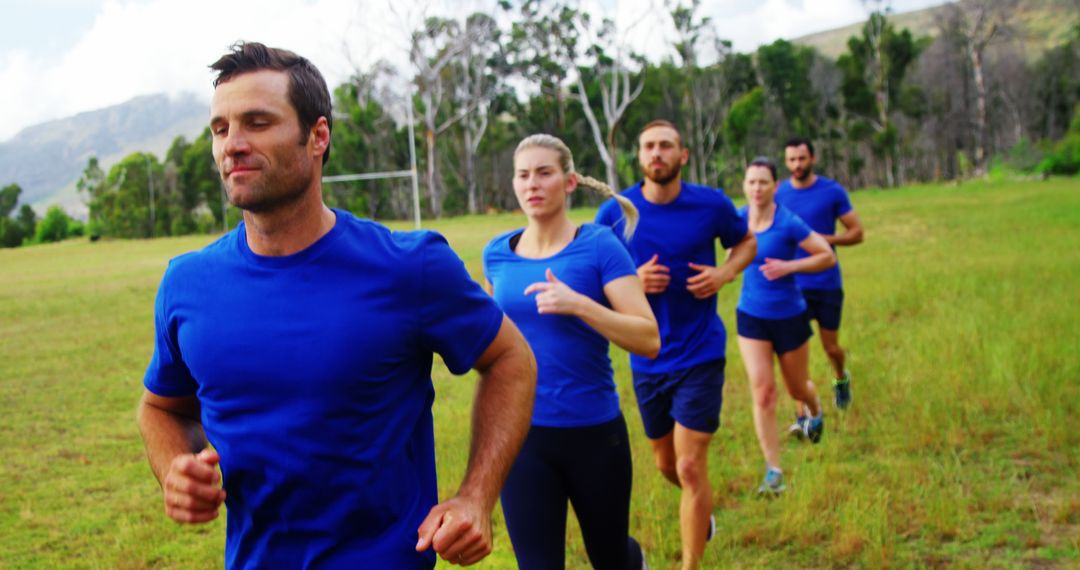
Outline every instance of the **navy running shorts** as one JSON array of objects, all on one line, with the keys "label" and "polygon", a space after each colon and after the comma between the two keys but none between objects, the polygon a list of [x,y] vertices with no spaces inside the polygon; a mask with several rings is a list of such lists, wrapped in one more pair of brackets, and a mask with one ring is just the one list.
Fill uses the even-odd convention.
[{"label": "navy running shorts", "polygon": [[842,310],[844,298],[843,289],[803,289],[802,292],[808,308],[807,312],[810,320],[817,320],[821,328],[836,331],[840,328]]},{"label": "navy running shorts", "polygon": [[646,435],[651,439],[658,439],[671,432],[676,422],[685,427],[699,432],[714,433],[719,427],[723,395],[725,359],[721,358],[674,372],[653,374],[633,371],[634,387]]},{"label": "navy running shorts", "polygon": [[767,341],[772,343],[774,352],[779,355],[796,349],[803,345],[813,334],[807,312],[795,316],[781,319],[763,319],[741,311],[737,310],[737,327],[738,335],[745,338]]}]

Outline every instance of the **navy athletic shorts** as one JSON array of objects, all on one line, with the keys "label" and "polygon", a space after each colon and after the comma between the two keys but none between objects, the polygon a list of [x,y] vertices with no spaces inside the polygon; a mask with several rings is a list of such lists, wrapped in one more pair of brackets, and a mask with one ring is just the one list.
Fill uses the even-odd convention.
[{"label": "navy athletic shorts", "polygon": [[774,352],[779,355],[798,348],[804,344],[813,334],[807,312],[795,316],[781,319],[763,319],[737,310],[737,327],[738,335],[745,338],[768,341],[772,343]]},{"label": "navy athletic shorts", "polygon": [[803,289],[802,293],[807,304],[809,319],[818,321],[820,327],[829,330],[839,330],[840,326],[844,295],[843,289]]},{"label": "navy athletic shorts", "polygon": [[634,387],[646,435],[651,439],[658,439],[670,433],[676,422],[692,430],[713,434],[719,427],[723,395],[725,359],[721,358],[674,372],[656,374],[633,372]]}]

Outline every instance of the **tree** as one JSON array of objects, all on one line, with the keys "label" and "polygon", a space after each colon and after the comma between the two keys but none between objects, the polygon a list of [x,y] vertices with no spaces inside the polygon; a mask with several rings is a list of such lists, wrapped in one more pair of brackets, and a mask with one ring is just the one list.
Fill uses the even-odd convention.
[{"label": "tree", "polygon": [[410,58],[416,70],[416,81],[424,130],[426,157],[426,183],[428,190],[430,212],[437,218],[441,217],[444,195],[438,167],[438,149],[437,138],[444,132],[471,112],[470,108],[454,109],[449,117],[440,114],[447,90],[446,81],[452,65],[473,40],[468,30],[463,33],[460,25],[454,20],[439,18],[428,18],[423,29],[413,32]]},{"label": "tree", "polygon": [[[105,235],[130,238],[137,237],[149,237],[155,234],[158,219],[152,220],[150,188],[152,179],[162,180],[162,167],[155,157],[146,153],[133,153],[111,167],[104,179],[99,181],[98,176],[100,172],[96,159],[92,159],[76,187],[90,191],[89,208],[91,221],[96,231],[100,230]],[[164,229],[170,227],[171,222],[164,211],[160,221]]]},{"label": "tree", "polygon": [[69,237],[72,223],[73,221],[61,207],[55,205],[49,207],[41,222],[37,224],[36,231],[34,239],[36,243],[48,243],[61,241]]},{"label": "tree", "polygon": [[976,176],[984,176],[988,174],[987,165],[988,89],[984,69],[984,59],[986,48],[993,42],[1008,34],[1009,30],[1008,20],[1012,15],[1016,0],[964,0],[955,4],[950,4],[949,8],[959,20],[960,28],[970,62],[975,91],[976,102],[974,128],[975,132],[974,167]]},{"label": "tree", "polygon": [[35,235],[36,230],[37,218],[36,214],[32,207],[28,204],[23,204],[19,210],[16,220],[21,232],[22,236],[28,238]]},{"label": "tree", "polygon": [[466,35],[473,38],[462,51],[457,65],[461,79],[457,84],[455,95],[459,107],[470,110],[462,122],[463,130],[464,174],[467,191],[467,206],[469,213],[479,213],[481,205],[479,199],[476,164],[477,152],[486,132],[489,121],[491,103],[500,93],[505,85],[499,78],[508,74],[509,68],[501,41],[501,33],[495,20],[486,14],[475,13],[466,20]]},{"label": "tree", "polygon": [[[336,175],[399,170],[408,162],[408,145],[407,130],[397,127],[391,112],[391,106],[398,97],[389,87],[399,81],[396,71],[389,63],[380,60],[368,72],[356,72],[350,79],[335,90],[335,119],[330,158],[324,172],[328,175]],[[324,195],[331,205],[362,213],[371,218],[382,217],[408,218],[412,206],[398,180],[383,179],[353,183],[335,183],[324,187]]]},{"label": "tree", "polygon": [[224,231],[226,227],[227,203],[220,176],[212,154],[212,135],[208,126],[198,137],[183,149],[179,157],[177,177],[184,204],[188,208],[198,231],[211,232],[219,229]]},{"label": "tree", "polygon": [[0,189],[0,247],[18,247],[21,243],[25,234],[21,225],[9,217],[16,207],[22,190],[19,185],[12,183]]},{"label": "tree", "polygon": [[[538,85],[541,96],[532,98],[529,106],[540,120],[535,131],[564,133],[567,128],[567,106],[565,84],[569,81],[571,67],[567,67],[567,62],[576,59],[577,30],[572,23],[577,11],[563,0],[526,0],[520,3],[519,15],[514,18],[507,52],[508,62],[517,75],[529,83]],[[504,10],[510,10],[511,5],[508,0],[499,3]]]},{"label": "tree", "polygon": [[[689,166],[692,177],[700,183],[719,186],[719,175],[712,160],[720,144],[725,118],[735,99],[755,87],[757,83],[751,57],[734,53],[731,42],[716,37],[710,18],[695,18],[701,0],[692,0],[689,7],[679,5],[670,12],[678,37],[675,48],[682,62],[682,91],[683,97],[682,104],[687,116],[683,122],[686,126],[687,146],[690,152]],[[710,46],[719,60],[713,65],[701,68],[699,52]],[[711,39],[711,46],[705,45]]]},{"label": "tree", "polygon": [[906,73],[924,45],[915,41],[909,30],[895,31],[883,12],[873,12],[863,28],[861,35],[851,37],[848,41],[849,53],[843,55],[836,61],[843,74],[841,89],[844,97],[844,107],[873,128],[872,147],[876,155],[883,159],[885,184],[890,187],[898,185],[899,177],[897,166],[898,150],[898,133],[891,116],[898,106]]}]

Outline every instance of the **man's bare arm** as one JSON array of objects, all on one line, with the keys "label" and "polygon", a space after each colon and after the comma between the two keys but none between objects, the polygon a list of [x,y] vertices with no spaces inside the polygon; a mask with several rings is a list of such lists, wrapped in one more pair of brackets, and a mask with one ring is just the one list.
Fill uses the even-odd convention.
[{"label": "man's bare arm", "polygon": [[467,472],[456,496],[435,506],[418,529],[419,539],[416,547],[419,552],[432,546],[446,561],[469,566],[492,552],[490,517],[502,486],[529,429],[536,386],[536,364],[530,348],[514,324],[504,316],[499,333],[475,364],[479,377],[472,418],[472,434]]},{"label": "man's bare arm", "polygon": [[176,398],[164,397],[145,391],[138,407],[137,418],[151,468],[162,487],[166,515],[183,524],[207,522],[216,518],[226,493],[221,489],[221,478],[216,468],[219,461],[217,453],[206,448],[208,444],[199,416],[199,402],[194,396]]},{"label": "man's bare arm", "polygon": [[838,218],[841,223],[846,229],[843,233],[834,235],[824,236],[831,245],[838,246],[850,246],[859,244],[863,241],[864,233],[862,224],[860,219],[855,211],[852,210]]},{"label": "man's bare arm", "polygon": [[738,274],[744,270],[755,257],[757,245],[755,235],[748,230],[743,239],[729,250],[725,262],[719,266],[713,266],[690,263],[689,267],[698,273],[687,279],[687,289],[696,299],[706,299],[718,293],[721,288],[735,279]]}]

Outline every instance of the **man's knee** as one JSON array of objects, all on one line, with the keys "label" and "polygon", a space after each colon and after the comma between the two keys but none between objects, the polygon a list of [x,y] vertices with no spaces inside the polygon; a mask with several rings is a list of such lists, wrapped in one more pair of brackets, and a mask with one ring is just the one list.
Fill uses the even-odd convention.
[{"label": "man's knee", "polygon": [[706,464],[704,458],[688,455],[680,457],[676,460],[676,469],[679,481],[682,483],[683,487],[694,488],[699,486],[707,479]]}]

